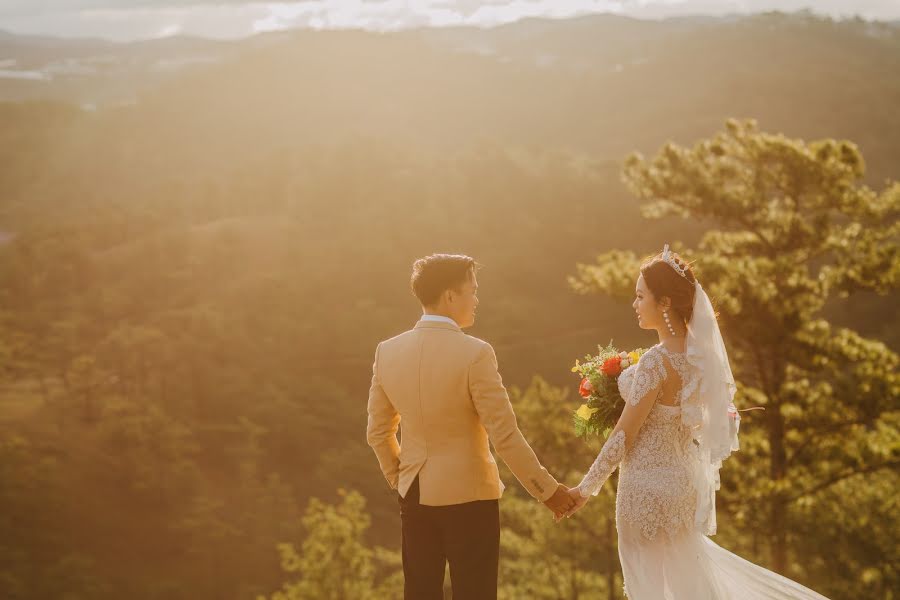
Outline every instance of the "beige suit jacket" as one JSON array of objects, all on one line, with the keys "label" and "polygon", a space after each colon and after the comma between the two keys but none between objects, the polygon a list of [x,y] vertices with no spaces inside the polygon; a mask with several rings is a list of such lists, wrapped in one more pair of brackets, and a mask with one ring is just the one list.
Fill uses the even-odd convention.
[{"label": "beige suit jacket", "polygon": [[[454,323],[419,321],[413,329],[379,344],[376,351],[368,403],[367,441],[376,454],[382,471],[390,486],[404,496],[418,474],[421,504],[437,506],[500,498],[504,489],[488,441],[531,496],[541,501],[548,499],[556,490],[558,483],[542,465],[520,431],[499,372],[495,354],[490,344],[466,334]],[[398,443],[397,432],[402,425],[402,443]]]}]

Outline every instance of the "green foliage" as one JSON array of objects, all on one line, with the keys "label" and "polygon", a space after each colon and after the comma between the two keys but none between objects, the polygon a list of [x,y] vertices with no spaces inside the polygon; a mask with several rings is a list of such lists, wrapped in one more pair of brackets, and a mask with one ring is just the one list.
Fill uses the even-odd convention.
[{"label": "green foliage", "polygon": [[[554,599],[562,597],[574,599],[623,598],[615,529],[615,498],[612,486],[608,486],[576,515],[557,524],[547,508],[509,484],[500,503],[503,528],[501,534],[500,597],[511,600],[518,598]],[[520,426],[542,462],[559,481],[573,485],[587,470],[599,450],[599,440],[593,437],[589,442],[573,437],[569,418],[578,398],[572,396],[570,388],[558,388],[536,375],[526,389],[512,388],[511,398]],[[505,465],[501,465],[501,478],[508,483],[516,480]]]},{"label": "green foliage", "polygon": [[24,600],[41,597],[85,599],[104,597],[110,590],[109,582],[98,572],[95,558],[83,552],[76,551],[68,545],[61,528],[65,526],[65,499],[61,492],[63,477],[57,460],[33,447],[27,439],[15,434],[2,434],[0,440],[0,527],[0,595],[11,600]]},{"label": "green foliage", "polygon": [[[363,538],[372,521],[365,509],[365,500],[358,492],[341,490],[337,491],[341,501],[336,505],[329,505],[315,498],[311,499],[302,521],[305,537],[298,550],[292,543],[282,543],[278,546],[283,570],[297,578],[270,596],[271,600],[340,600],[351,598],[362,600],[383,600],[402,597],[402,579],[396,575],[396,568],[399,563],[399,553],[380,548],[372,549],[366,545]],[[267,596],[258,596],[256,600],[265,600]]]}]

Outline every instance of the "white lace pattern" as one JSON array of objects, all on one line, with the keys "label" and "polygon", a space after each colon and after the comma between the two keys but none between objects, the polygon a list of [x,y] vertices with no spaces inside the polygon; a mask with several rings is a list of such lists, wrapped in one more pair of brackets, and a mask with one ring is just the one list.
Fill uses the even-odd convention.
[{"label": "white lace pattern", "polygon": [[625,431],[619,429],[607,440],[588,472],[578,487],[583,498],[591,495],[597,495],[602,486],[622,460],[625,454]]},{"label": "white lace pattern", "polygon": [[627,368],[620,374],[617,383],[620,393],[625,401],[632,405],[637,405],[644,396],[666,378],[666,372],[661,353],[654,347],[647,351],[640,359],[638,363]]},{"label": "white lace pattern", "polygon": [[[671,352],[659,345],[649,350],[638,363],[625,370],[619,377],[619,390],[630,405],[638,406],[642,400],[653,404],[636,433],[629,431],[628,444],[625,448],[626,432],[620,428],[610,437],[582,484],[581,489],[596,492],[617,466],[620,470],[616,498],[616,524],[625,595],[632,600],[658,599],[663,600],[828,600],[823,596],[778,574],[751,563],[715,544],[694,521],[699,500],[695,485],[696,470],[702,467],[700,449],[692,437],[698,426],[691,409],[701,410],[697,401],[699,372],[689,363],[685,354]],[[673,405],[660,403],[649,393],[673,371],[679,375],[681,384],[671,400]],[[619,453],[623,455],[619,464],[614,464]]]}]

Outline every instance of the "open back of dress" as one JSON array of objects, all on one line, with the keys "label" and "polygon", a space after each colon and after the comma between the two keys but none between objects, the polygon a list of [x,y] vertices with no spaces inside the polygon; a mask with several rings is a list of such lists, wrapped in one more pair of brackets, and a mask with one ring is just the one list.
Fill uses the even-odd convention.
[{"label": "open back of dress", "polygon": [[[699,463],[696,446],[688,427],[682,423],[679,389],[686,388],[694,375],[684,355],[666,350],[662,345],[656,345],[640,361],[661,361],[668,378],[677,373],[677,386],[665,386],[619,466],[620,470],[616,501],[616,518],[620,558],[623,571],[626,596],[631,600],[823,600],[823,596],[785,577],[745,560],[719,546],[695,526],[696,494],[693,474]],[[631,366],[619,378],[620,391],[627,400],[632,391],[646,389],[645,382],[632,381],[651,371]]]}]

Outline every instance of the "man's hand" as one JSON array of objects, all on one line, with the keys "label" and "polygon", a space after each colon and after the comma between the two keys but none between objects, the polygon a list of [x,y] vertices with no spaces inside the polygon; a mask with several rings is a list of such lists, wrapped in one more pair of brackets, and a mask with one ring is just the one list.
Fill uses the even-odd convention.
[{"label": "man's hand", "polygon": [[562,516],[571,509],[575,507],[575,503],[570,493],[570,491],[566,486],[559,484],[557,489],[551,497],[547,499],[544,503],[554,514],[558,518]]}]

